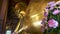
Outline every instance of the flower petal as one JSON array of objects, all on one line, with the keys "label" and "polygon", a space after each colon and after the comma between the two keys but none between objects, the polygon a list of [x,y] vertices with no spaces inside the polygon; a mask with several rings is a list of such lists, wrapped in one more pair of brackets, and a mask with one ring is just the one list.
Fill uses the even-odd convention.
[{"label": "flower petal", "polygon": [[53,2],[50,2],[47,4],[51,5],[55,3],[55,1],[51,1]]},{"label": "flower petal", "polygon": [[49,15],[48,14],[47,12],[44,12],[44,15],[45,17]]},{"label": "flower petal", "polygon": [[60,12],[60,10],[54,10],[54,12],[52,14],[56,15],[57,14]]}]

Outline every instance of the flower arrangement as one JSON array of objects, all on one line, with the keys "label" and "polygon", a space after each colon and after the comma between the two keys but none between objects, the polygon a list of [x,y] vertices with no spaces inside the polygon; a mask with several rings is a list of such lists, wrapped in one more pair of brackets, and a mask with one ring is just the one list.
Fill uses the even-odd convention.
[{"label": "flower arrangement", "polygon": [[[60,34],[60,1],[57,1],[57,2],[53,1],[48,3],[48,5],[46,7],[44,14],[45,17],[47,17],[47,19],[44,18],[42,21],[42,23],[43,23],[43,21],[44,21],[44,24],[43,24],[45,29],[44,29],[44,34],[50,34],[51,32],[55,32],[55,34],[58,34],[59,33]],[[45,20],[45,21],[44,21]]]}]

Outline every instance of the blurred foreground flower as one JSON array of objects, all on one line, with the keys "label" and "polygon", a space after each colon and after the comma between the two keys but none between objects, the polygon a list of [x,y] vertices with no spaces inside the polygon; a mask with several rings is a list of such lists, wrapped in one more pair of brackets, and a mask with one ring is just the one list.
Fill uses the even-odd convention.
[{"label": "blurred foreground flower", "polygon": [[55,6],[55,4],[56,6],[55,1],[51,1],[53,2],[49,2],[48,4],[51,8]]},{"label": "blurred foreground flower", "polygon": [[60,10],[56,9],[58,10],[53,10],[55,11],[51,14],[57,15],[56,14],[60,13]]},{"label": "blurred foreground flower", "polygon": [[47,12],[44,12],[44,15],[45,17],[49,15],[48,14]]},{"label": "blurred foreground flower", "polygon": [[41,30],[40,28],[41,32],[44,32],[45,28],[44,30],[44,26],[45,25],[41,26]]},{"label": "blurred foreground flower", "polygon": [[46,8],[46,9],[53,10],[55,5],[56,5],[54,1],[50,2],[49,2],[47,7]]},{"label": "blurred foreground flower", "polygon": [[51,10],[53,10],[55,8],[51,6],[47,6],[46,9]]},{"label": "blurred foreground flower", "polygon": [[54,28],[58,27],[58,22],[56,20],[52,19],[51,18],[48,22],[48,26]]},{"label": "blurred foreground flower", "polygon": [[46,23],[47,18],[43,18],[41,24],[42,24],[41,28],[41,32],[44,32],[45,29],[47,29],[47,26],[45,26],[45,24],[48,25]]},{"label": "blurred foreground flower", "polygon": [[51,1],[53,2],[50,2],[47,4],[51,5],[55,3],[55,1]]},{"label": "blurred foreground flower", "polygon": [[44,12],[44,16],[47,17],[48,15],[48,9],[45,9]]}]

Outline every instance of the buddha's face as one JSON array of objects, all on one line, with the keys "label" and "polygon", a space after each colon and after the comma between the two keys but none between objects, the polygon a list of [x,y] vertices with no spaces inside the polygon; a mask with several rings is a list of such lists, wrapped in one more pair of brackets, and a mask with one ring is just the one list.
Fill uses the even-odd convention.
[{"label": "buddha's face", "polygon": [[19,3],[18,2],[15,6],[15,10],[16,8],[18,10],[20,7]]}]

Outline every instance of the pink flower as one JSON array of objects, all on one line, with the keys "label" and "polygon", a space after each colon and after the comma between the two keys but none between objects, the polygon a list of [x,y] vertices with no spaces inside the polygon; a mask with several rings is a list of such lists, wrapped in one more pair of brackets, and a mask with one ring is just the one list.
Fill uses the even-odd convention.
[{"label": "pink flower", "polygon": [[40,31],[43,32],[44,32],[44,26],[45,25],[41,26]]},{"label": "pink flower", "polygon": [[48,4],[51,5],[55,4],[55,1],[51,1],[53,2],[49,2]]},{"label": "pink flower", "polygon": [[46,8],[50,10],[51,10],[55,9],[53,8],[58,4],[54,2],[56,1],[51,1],[53,2],[49,2],[47,7]]},{"label": "pink flower", "polygon": [[47,17],[48,15],[48,9],[45,9],[44,12],[44,16]]},{"label": "pink flower", "polygon": [[48,22],[48,26],[54,28],[58,27],[58,22],[56,20],[52,19],[51,18]]},{"label": "pink flower", "polygon": [[60,13],[60,10],[56,9],[58,10],[53,10],[55,11],[51,14],[57,15],[56,14]]},{"label": "pink flower", "polygon": [[45,17],[49,15],[48,14],[47,12],[44,12],[44,15]]},{"label": "pink flower", "polygon": [[53,6],[47,6],[46,9],[51,10],[55,9],[54,8]]}]

